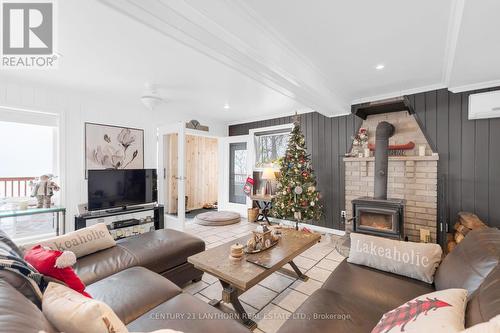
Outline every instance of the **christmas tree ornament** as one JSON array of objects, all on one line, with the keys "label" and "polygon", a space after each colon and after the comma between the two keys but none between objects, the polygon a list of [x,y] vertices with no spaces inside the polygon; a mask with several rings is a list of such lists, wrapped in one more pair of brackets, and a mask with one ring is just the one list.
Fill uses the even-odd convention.
[{"label": "christmas tree ornament", "polygon": [[303,192],[303,191],[302,187],[298,186],[296,186],[294,190],[294,193],[298,195],[302,194]]}]

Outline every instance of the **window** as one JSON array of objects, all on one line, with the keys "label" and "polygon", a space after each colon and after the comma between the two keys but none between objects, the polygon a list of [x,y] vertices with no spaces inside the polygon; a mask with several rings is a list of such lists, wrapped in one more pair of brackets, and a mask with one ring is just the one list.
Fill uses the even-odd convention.
[{"label": "window", "polygon": [[[1,147],[2,161],[0,168],[0,177],[15,177],[19,178],[26,177],[37,177],[46,173],[56,174],[55,165],[56,158],[55,145],[55,127],[39,125],[0,121],[0,141],[6,144]],[[0,196],[7,196],[4,192],[5,188],[0,188]]]},{"label": "window", "polygon": [[280,158],[284,156],[288,143],[290,135],[290,130],[286,130],[272,131],[268,132],[256,133],[255,136],[255,150],[256,156],[255,163],[255,167],[260,168],[272,165],[272,164],[277,162]]},{"label": "window", "polygon": [[246,142],[241,142],[239,143],[230,143],[230,152],[229,193],[229,202],[233,203],[246,204],[246,197],[243,191],[243,188],[245,184],[247,175],[247,146]]},{"label": "window", "polygon": [[[2,162],[0,166],[0,210],[19,210],[36,207],[36,198],[31,197],[32,191],[32,185],[36,178],[44,174],[51,174],[55,176],[54,181],[60,184],[58,165],[58,120],[57,116],[18,111],[14,112],[0,108],[0,141],[6,144],[1,145]],[[17,241],[26,240],[43,235],[54,235],[56,228],[56,214],[48,213],[35,215],[14,217],[8,217],[0,219],[0,228]],[[55,192],[52,201],[56,206],[59,202],[61,192]]]}]

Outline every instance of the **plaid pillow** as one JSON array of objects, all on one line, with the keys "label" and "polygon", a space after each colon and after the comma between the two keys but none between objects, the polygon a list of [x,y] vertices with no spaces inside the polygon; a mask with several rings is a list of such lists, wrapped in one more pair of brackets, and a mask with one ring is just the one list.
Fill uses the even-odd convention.
[{"label": "plaid pillow", "polygon": [[459,332],[464,329],[464,322],[467,292],[465,289],[447,289],[423,295],[415,298],[395,309],[385,313],[371,333],[394,333],[398,332],[413,333],[429,332],[452,333]]}]

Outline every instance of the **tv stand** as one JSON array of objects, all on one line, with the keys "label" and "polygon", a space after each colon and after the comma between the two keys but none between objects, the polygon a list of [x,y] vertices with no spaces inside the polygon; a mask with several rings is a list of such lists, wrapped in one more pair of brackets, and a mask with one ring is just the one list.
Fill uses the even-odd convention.
[{"label": "tv stand", "polygon": [[[75,215],[75,230],[81,229],[87,227],[87,222],[91,222],[91,220],[114,216],[124,215],[139,212],[153,211],[154,215],[153,219],[155,230],[164,229],[164,205],[150,205],[148,206],[122,207],[117,209],[106,210],[106,211],[95,212],[91,214],[81,215]],[[124,217],[123,220],[127,220],[130,218]]]},{"label": "tv stand", "polygon": [[[131,211],[142,210],[146,207],[140,206],[134,206],[130,207],[124,206],[123,207],[115,208],[104,210],[105,213],[113,213],[127,211]],[[99,215],[100,213],[101,212],[97,212],[96,215]]]}]

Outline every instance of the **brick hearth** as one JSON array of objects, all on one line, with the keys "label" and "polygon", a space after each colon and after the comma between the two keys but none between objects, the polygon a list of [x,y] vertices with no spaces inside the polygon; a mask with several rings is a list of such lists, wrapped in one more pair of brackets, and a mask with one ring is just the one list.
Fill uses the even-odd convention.
[{"label": "brick hearth", "polygon": [[[419,241],[420,235],[420,229],[428,229],[431,233],[431,241],[436,243],[437,219],[437,166],[438,156],[405,156],[403,157],[389,157],[388,178],[388,198],[406,199],[404,230],[410,241]],[[346,209],[348,216],[352,216],[352,207],[351,200],[364,196],[374,196],[374,157],[369,158],[344,158],[345,166],[345,181]]]}]

